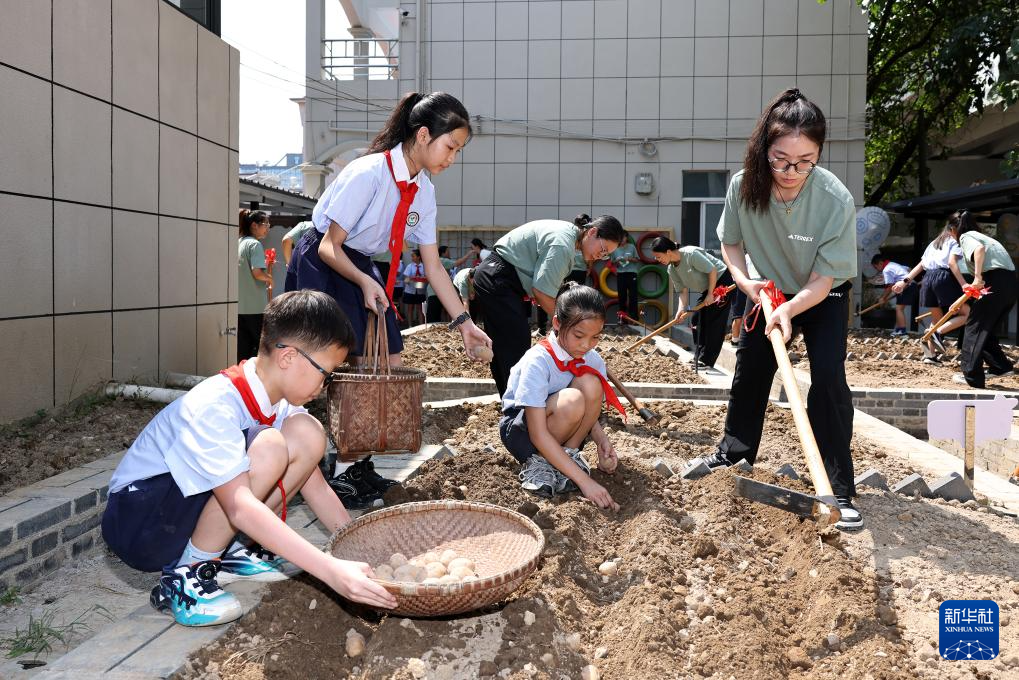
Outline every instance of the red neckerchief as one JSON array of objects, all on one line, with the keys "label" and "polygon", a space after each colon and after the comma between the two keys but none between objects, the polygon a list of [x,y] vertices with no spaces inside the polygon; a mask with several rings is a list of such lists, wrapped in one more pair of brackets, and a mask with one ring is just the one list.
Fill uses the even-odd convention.
[{"label": "red neckerchief", "polygon": [[[274,424],[276,417],[275,413],[268,417],[263,414],[243,371],[243,366],[247,360],[243,360],[238,364],[220,371],[220,374],[228,378],[239,393],[250,415],[261,425],[270,426]],[[282,505],[281,518],[285,523],[287,512],[286,492],[281,479],[276,482],[282,496]]]},{"label": "red neckerchief", "polygon": [[[385,150],[384,154],[390,173],[400,192],[400,201],[393,219],[389,244],[389,250],[393,260],[399,262],[399,255],[402,250],[407,219],[411,205],[418,189],[417,183],[396,180],[390,150]],[[390,268],[387,278],[385,291],[388,299],[392,299],[396,278],[396,268]]]},{"label": "red neckerchief", "polygon": [[[774,281],[768,280],[766,284],[760,291],[759,295],[768,295],[774,309],[787,301],[782,291],[776,287]],[[759,301],[744,319],[744,327],[748,333],[753,330],[755,326],[760,312],[761,305]]]},{"label": "red neckerchief", "polygon": [[584,358],[573,359],[566,363],[562,362],[557,356],[548,338],[542,340],[539,344],[545,348],[552,358],[557,368],[562,372],[568,372],[576,376],[587,374],[592,374],[598,377],[602,385],[607,402],[621,414],[625,423],[627,418],[625,410],[605,377],[596,369],[588,365],[584,365]]}]

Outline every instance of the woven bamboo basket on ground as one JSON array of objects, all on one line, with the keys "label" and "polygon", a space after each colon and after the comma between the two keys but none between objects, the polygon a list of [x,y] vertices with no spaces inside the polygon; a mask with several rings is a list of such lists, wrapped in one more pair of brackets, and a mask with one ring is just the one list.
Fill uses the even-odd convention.
[{"label": "woven bamboo basket on ground", "polygon": [[369,314],[363,365],[356,367],[344,366],[335,373],[327,393],[327,409],[329,426],[340,460],[350,462],[365,456],[416,452],[421,448],[422,425],[422,394],[426,373],[418,369],[402,367],[390,367],[388,361],[388,343],[385,324],[375,322],[381,315],[381,310],[379,315]]},{"label": "woven bamboo basket on ground", "polygon": [[373,566],[387,562],[393,553],[402,553],[410,559],[430,551],[454,550],[458,556],[474,559],[478,579],[474,582],[440,585],[427,585],[376,580],[397,598],[397,608],[388,613],[406,616],[430,617],[456,614],[471,611],[499,601],[517,589],[536,567],[544,548],[544,535],[528,517],[495,505],[462,501],[444,500],[408,503],[366,514],[339,530],[330,540],[326,550],[338,558],[369,563]]}]

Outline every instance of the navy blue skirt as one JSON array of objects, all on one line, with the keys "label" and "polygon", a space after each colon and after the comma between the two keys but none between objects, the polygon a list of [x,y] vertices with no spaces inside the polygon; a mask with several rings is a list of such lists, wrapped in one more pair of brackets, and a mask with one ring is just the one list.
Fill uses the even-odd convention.
[{"label": "navy blue skirt", "polygon": [[[285,279],[285,291],[309,289],[325,292],[336,300],[352,324],[357,340],[357,347],[349,353],[353,356],[362,356],[363,352],[369,312],[364,305],[363,293],[359,286],[341,275],[320,259],[318,251],[323,235],[316,229],[310,229],[295,246]],[[344,245],[343,250],[358,270],[369,275],[384,288],[385,283],[371,258]],[[390,354],[401,353],[404,345],[392,305],[385,314],[389,349]]]}]

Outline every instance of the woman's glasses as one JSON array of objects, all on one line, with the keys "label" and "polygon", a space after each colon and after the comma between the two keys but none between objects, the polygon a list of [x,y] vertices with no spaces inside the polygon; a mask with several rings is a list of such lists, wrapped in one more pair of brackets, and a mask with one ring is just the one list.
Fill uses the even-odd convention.
[{"label": "woman's glasses", "polygon": [[793,169],[797,174],[804,175],[809,175],[816,166],[816,163],[806,160],[802,160],[795,163],[789,162],[784,159],[770,159],[769,157],[768,162],[773,171],[783,173],[787,173],[789,169]]}]

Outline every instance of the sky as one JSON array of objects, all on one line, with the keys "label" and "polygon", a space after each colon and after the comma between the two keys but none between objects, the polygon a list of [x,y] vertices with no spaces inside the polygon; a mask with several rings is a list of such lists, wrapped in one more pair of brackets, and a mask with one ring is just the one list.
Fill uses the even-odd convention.
[{"label": "sky", "polygon": [[303,135],[298,106],[290,99],[304,96],[305,1],[301,0],[222,0],[221,30],[223,39],[240,51],[239,159],[241,163],[275,163],[287,153],[301,152]]}]

